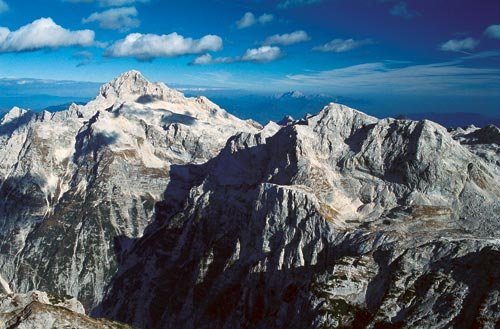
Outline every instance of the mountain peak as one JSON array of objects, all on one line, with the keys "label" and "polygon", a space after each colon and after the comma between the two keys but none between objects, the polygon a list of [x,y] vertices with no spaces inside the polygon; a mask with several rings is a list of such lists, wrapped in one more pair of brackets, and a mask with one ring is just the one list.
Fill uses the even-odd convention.
[{"label": "mountain peak", "polygon": [[144,77],[140,71],[134,70],[130,70],[123,73],[113,80],[114,81],[122,81],[139,82],[144,82],[149,83],[149,81]]},{"label": "mountain peak", "polygon": [[2,124],[4,124],[15,120],[22,117],[23,116],[28,112],[28,110],[22,109],[16,106],[15,106],[5,114],[1,120],[0,120]]},{"label": "mountain peak", "polygon": [[131,70],[121,74],[121,75],[101,87],[99,94],[105,98],[113,97],[125,100],[135,100],[142,96],[147,96],[156,99],[164,99],[166,95],[173,96],[178,96],[182,95],[181,93],[168,88],[164,83],[153,83],[149,81],[137,70]]},{"label": "mountain peak", "polygon": [[284,93],[280,95],[278,95],[278,98],[282,98],[280,99],[287,98],[301,98],[305,97],[305,94],[300,91],[296,90],[292,90],[294,91],[289,91]]}]

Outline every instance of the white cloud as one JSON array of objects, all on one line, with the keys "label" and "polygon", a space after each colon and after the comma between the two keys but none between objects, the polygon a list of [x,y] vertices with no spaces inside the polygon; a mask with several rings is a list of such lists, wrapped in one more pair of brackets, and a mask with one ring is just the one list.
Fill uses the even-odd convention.
[{"label": "white cloud", "polygon": [[205,54],[196,58],[191,64],[196,65],[206,65],[214,63],[214,61],[213,57],[209,54]]},{"label": "white cloud", "polygon": [[263,46],[262,47],[253,49],[248,49],[242,57],[242,61],[251,62],[261,63],[265,63],[273,61],[277,59],[281,56],[281,50],[279,47]]},{"label": "white cloud", "polygon": [[492,25],[487,28],[484,33],[488,36],[492,38],[500,39],[500,24],[498,25]]},{"label": "white cloud", "polygon": [[175,57],[190,54],[197,54],[209,51],[217,51],[222,49],[223,43],[221,37],[214,35],[207,35],[197,40],[190,38],[186,38],[174,32],[167,35],[145,34],[135,33],[127,35],[124,39],[119,40],[113,43],[106,51],[106,56],[113,57],[133,57],[141,61],[147,61],[162,57]]},{"label": "white cloud", "polygon": [[1,13],[5,12],[9,10],[9,6],[8,5],[4,0],[0,0],[0,13]]},{"label": "white cloud", "polygon": [[412,65],[390,62],[377,62],[324,71],[301,74],[288,75],[285,80],[280,80],[279,83],[295,89],[297,88],[304,89],[308,86],[313,86],[317,90],[335,90],[339,92],[378,93],[387,91],[410,94],[418,93],[457,94],[463,93],[463,89],[468,89],[470,93],[489,94],[493,90],[500,88],[500,68],[489,68],[467,67],[464,63],[464,59],[455,61],[420,65]]},{"label": "white cloud", "polygon": [[485,58],[500,57],[500,50],[495,50],[491,51],[486,51],[472,54],[468,54],[467,56],[461,58],[461,59],[466,60],[480,59]]},{"label": "white cloud", "polygon": [[312,48],[316,51],[327,52],[334,52],[339,53],[348,51],[373,43],[373,41],[369,39],[362,40],[346,39],[335,39],[325,44],[320,46]]},{"label": "white cloud", "polygon": [[33,51],[41,49],[52,49],[70,46],[89,46],[94,44],[94,32],[90,30],[86,30],[72,31],[64,28],[58,25],[50,18],[41,18],[14,31],[10,31],[8,28],[0,27],[0,52],[20,52]]},{"label": "white cloud", "polygon": [[459,52],[467,50],[472,50],[478,46],[479,42],[479,41],[473,38],[469,37],[468,38],[457,40],[459,39],[456,39],[450,40],[440,45],[440,49],[443,51],[452,51]]},{"label": "white cloud", "polygon": [[62,1],[73,3],[93,3],[97,2],[100,6],[105,7],[117,7],[121,6],[134,4],[139,3],[147,3],[151,0],[64,0]]},{"label": "white cloud", "polygon": [[281,45],[285,46],[294,44],[307,41],[311,39],[310,38],[306,32],[301,30],[290,33],[284,34],[276,34],[269,37],[264,41],[264,45]]},{"label": "white cloud", "polygon": [[209,54],[205,54],[196,58],[191,64],[194,65],[207,65],[212,64],[229,63],[233,63],[237,61],[238,61],[238,57],[221,57],[215,58],[213,57]]},{"label": "white cloud", "polygon": [[261,24],[266,24],[274,20],[274,16],[270,14],[264,14],[260,16],[256,17],[253,13],[249,12],[246,12],[241,19],[236,22],[236,24],[238,29],[242,29],[247,28],[254,25],[258,23]]},{"label": "white cloud", "polygon": [[246,28],[251,26],[255,24],[256,21],[254,13],[248,12],[246,13],[245,13],[241,19],[236,22],[237,27],[240,29]]},{"label": "white cloud", "polygon": [[263,63],[267,63],[275,60],[281,57],[282,53],[279,47],[263,46],[259,48],[248,49],[242,56],[228,57],[220,57],[214,58],[209,54],[205,54],[196,58],[191,64],[194,65],[202,65],[227,63],[244,62]]},{"label": "white cloud", "polygon": [[278,8],[280,9],[284,9],[292,7],[302,6],[314,4],[321,2],[323,0],[283,0],[278,4]]},{"label": "white cloud", "polygon": [[83,19],[81,23],[87,23],[98,22],[100,27],[104,29],[108,29],[117,30],[124,32],[137,27],[140,25],[140,21],[136,18],[138,14],[137,8],[133,7],[122,7],[120,8],[115,8],[106,10],[102,12],[96,12],[92,13],[89,17]]},{"label": "white cloud", "polygon": [[150,1],[148,0],[99,0],[100,5],[103,6],[120,6],[132,4],[137,3],[146,3]]}]

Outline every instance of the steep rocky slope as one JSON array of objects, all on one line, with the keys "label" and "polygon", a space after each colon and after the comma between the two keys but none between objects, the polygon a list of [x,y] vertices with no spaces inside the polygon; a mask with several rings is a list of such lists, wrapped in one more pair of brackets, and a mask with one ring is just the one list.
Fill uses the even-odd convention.
[{"label": "steep rocky slope", "polygon": [[53,295],[38,291],[34,291],[26,294],[14,294],[4,295],[0,294],[0,329],[12,328],[21,329],[48,328],[64,328],[87,329],[123,329],[132,328],[126,325],[111,321],[99,319],[93,319],[85,316],[83,307],[78,301],[73,298],[69,298]]},{"label": "steep rocky slope", "polygon": [[217,154],[230,136],[240,131],[257,132],[260,127],[252,122],[246,122],[233,117],[205,98],[188,98],[160,83],[149,83],[139,72],[130,71],[102,87],[98,96],[87,105],[72,105],[66,111],[36,113],[17,108],[12,109],[0,122],[0,272],[14,291],[46,290],[79,298],[89,309],[101,300],[104,288],[116,270],[118,257],[128,248],[129,239],[141,236],[153,217],[155,203],[163,199],[163,193],[170,180],[170,166],[191,163],[203,163]]},{"label": "steep rocky slope", "polygon": [[136,240],[120,267],[97,314],[147,328],[224,328],[247,327],[298,328],[351,327],[390,328],[495,327],[499,325],[500,263],[500,189],[497,164],[482,157],[457,141],[443,127],[428,121],[380,120],[343,106],[331,104],[318,114],[287,125],[273,135],[241,133],[231,138],[218,156],[203,165],[182,165],[171,169],[182,174],[170,182],[156,218],[143,237]]}]

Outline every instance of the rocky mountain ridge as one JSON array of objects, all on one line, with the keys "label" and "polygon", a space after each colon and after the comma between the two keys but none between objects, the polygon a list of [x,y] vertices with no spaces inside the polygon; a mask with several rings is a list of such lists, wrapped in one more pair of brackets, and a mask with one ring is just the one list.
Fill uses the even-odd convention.
[{"label": "rocky mountain ridge", "polygon": [[118,320],[140,328],[329,327],[390,328],[493,327],[499,325],[500,193],[500,150],[497,127],[448,130],[434,122],[374,118],[351,108],[332,103],[317,114],[264,127],[235,118],[205,98],[188,98],[160,83],[150,83],[134,70],[103,86],[95,100],[83,106],[73,105],[63,112],[37,114],[14,108],[0,122],[0,274],[16,293],[38,289],[78,297],[94,316]]},{"label": "rocky mountain ridge", "polygon": [[75,298],[46,294],[48,293],[37,291],[33,291],[25,294],[12,294],[4,295],[0,293],[0,329],[13,328],[23,329],[44,328],[74,328],[97,329],[126,329],[131,327],[116,322],[100,319],[93,319],[85,315],[85,311],[82,305]]}]

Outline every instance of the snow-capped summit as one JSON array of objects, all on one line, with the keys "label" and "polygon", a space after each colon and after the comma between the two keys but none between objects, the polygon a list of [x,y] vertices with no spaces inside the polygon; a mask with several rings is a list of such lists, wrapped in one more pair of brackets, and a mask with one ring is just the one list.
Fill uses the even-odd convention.
[{"label": "snow-capped summit", "polygon": [[102,86],[99,93],[103,98],[115,98],[123,100],[144,102],[150,99],[164,100],[167,99],[174,100],[182,97],[183,94],[173,89],[168,88],[164,83],[154,83],[147,81],[140,72],[135,70],[131,70],[122,74],[110,82]]},{"label": "snow-capped summit", "polygon": [[28,111],[24,109],[22,109],[18,107],[14,107],[6,113],[1,120],[1,123],[4,124],[11,122],[21,117],[27,113]]}]

